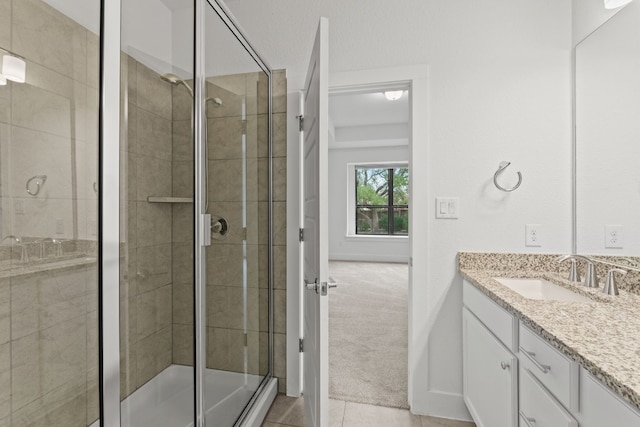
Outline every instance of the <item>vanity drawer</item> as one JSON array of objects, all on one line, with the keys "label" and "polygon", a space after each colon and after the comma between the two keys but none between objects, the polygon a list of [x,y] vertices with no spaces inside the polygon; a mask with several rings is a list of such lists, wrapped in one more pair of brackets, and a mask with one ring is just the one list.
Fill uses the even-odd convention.
[{"label": "vanity drawer", "polygon": [[567,410],[560,405],[544,388],[531,372],[527,369],[520,369],[520,384],[519,391],[520,399],[519,403],[520,427],[577,427],[578,423]]},{"label": "vanity drawer", "polygon": [[579,365],[554,348],[542,338],[521,324],[519,331],[519,359],[522,367],[530,372],[542,384],[568,409],[572,411],[578,411]]},{"label": "vanity drawer", "polygon": [[463,283],[463,303],[507,348],[514,352],[516,351],[515,345],[516,341],[515,336],[517,329],[515,316],[508,312],[493,301],[474,286],[465,280]]}]

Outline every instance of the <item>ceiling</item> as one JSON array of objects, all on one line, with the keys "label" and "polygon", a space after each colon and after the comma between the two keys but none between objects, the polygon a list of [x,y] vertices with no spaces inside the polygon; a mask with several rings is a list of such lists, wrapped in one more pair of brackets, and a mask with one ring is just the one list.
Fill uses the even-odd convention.
[{"label": "ceiling", "polygon": [[[289,90],[302,90],[319,18],[323,16],[329,18],[329,72],[334,72],[375,69],[428,63],[429,44],[434,42],[428,36],[428,19],[430,10],[437,6],[437,2],[421,0],[398,0],[391,2],[387,0],[319,0],[311,1],[289,0],[231,0],[226,3],[254,47],[274,69],[287,69]],[[459,2],[462,9],[469,2]]]},{"label": "ceiling", "polygon": [[390,101],[386,99],[382,92],[378,91],[379,92],[331,94],[329,98],[329,113],[332,123],[335,128],[345,127],[408,123],[409,115],[408,93],[406,90],[400,99],[394,101]]}]

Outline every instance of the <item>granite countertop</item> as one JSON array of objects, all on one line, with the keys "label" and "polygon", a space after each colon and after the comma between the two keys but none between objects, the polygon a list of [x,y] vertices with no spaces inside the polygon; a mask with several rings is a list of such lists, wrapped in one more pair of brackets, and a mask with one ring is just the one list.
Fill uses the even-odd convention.
[{"label": "granite countertop", "polygon": [[[640,409],[640,295],[622,290],[619,296],[608,296],[601,293],[601,289],[591,289],[566,281],[566,273],[558,271],[559,266],[547,262],[555,256],[544,255],[546,261],[541,263],[533,261],[532,255],[525,255],[529,261],[523,262],[521,258],[510,263],[507,254],[481,254],[459,253],[459,271],[463,277],[498,304],[518,317],[522,322],[548,341],[553,346],[578,363],[636,408]],[[531,277],[542,278],[592,298],[594,302],[575,302],[532,300],[524,297],[496,281],[492,277]],[[498,262],[485,258],[502,255],[504,259]]]},{"label": "granite countertop", "polygon": [[38,273],[56,271],[64,269],[76,268],[82,266],[87,266],[97,262],[96,257],[83,254],[70,254],[63,257],[53,258],[45,260],[37,260],[30,262],[0,261],[0,279],[9,278]]}]

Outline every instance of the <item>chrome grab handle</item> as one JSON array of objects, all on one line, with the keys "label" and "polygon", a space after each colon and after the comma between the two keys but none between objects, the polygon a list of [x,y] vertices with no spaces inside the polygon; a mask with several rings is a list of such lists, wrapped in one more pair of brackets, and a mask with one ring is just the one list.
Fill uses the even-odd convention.
[{"label": "chrome grab handle", "polygon": [[520,347],[520,351],[525,353],[530,359],[537,368],[545,374],[549,372],[551,369],[550,365],[545,365],[540,363],[535,357],[535,353],[525,350],[521,345]]},{"label": "chrome grab handle", "polygon": [[521,410],[519,413],[520,417],[523,419],[527,426],[528,427],[535,427],[536,422],[535,418],[529,417],[527,417],[525,413]]},{"label": "chrome grab handle", "polygon": [[504,370],[508,369],[510,366],[510,364],[506,362],[502,361],[501,362],[501,368]]}]

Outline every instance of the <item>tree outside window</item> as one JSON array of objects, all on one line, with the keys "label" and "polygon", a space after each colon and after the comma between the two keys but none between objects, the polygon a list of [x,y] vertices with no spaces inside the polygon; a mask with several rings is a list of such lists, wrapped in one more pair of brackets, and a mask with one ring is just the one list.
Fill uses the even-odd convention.
[{"label": "tree outside window", "polygon": [[408,207],[409,199],[408,194],[409,172],[407,167],[378,167],[372,168],[356,167],[356,234],[365,235],[408,235]]}]

